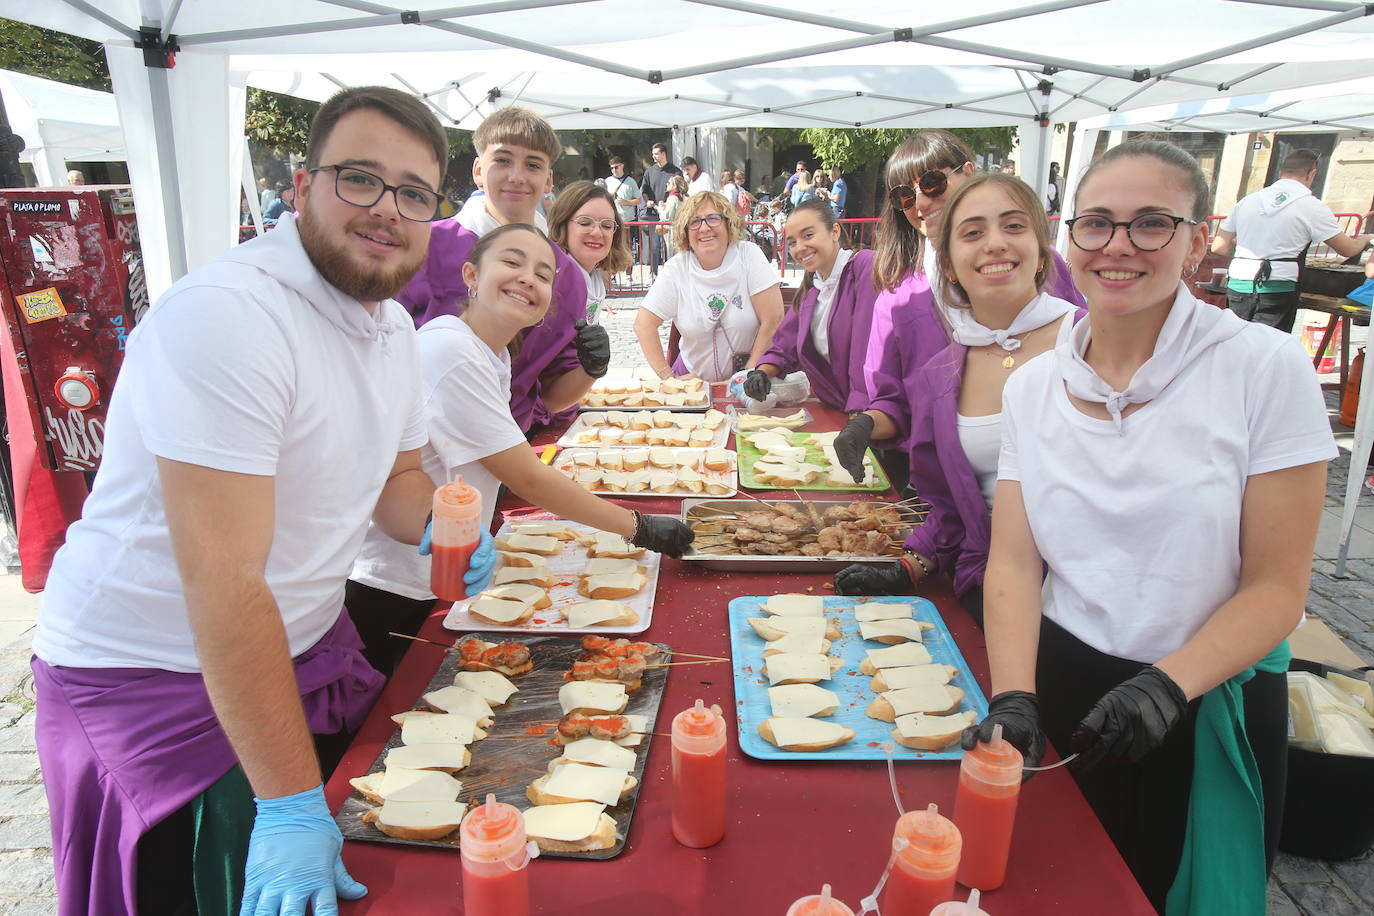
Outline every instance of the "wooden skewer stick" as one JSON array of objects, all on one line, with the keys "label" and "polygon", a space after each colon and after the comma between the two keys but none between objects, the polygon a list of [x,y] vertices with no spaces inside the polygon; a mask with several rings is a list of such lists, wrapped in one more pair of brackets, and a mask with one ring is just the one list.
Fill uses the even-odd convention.
[{"label": "wooden skewer stick", "polygon": [[387,635],[391,636],[434,645],[445,649],[448,651],[457,651],[458,645],[451,645],[428,639],[389,631]]},{"label": "wooden skewer stick", "polygon": [[[674,662],[651,664],[645,666],[646,669],[662,668],[678,666],[699,665],[718,663],[715,661],[689,661],[685,662]],[[728,662],[730,659],[720,659],[721,662]]]},{"label": "wooden skewer stick", "polygon": [[719,662],[730,661],[729,657],[723,657],[682,652],[678,652],[674,650],[668,650],[671,655],[680,656],[693,658],[706,659]]},{"label": "wooden skewer stick", "polygon": [[[505,739],[510,740],[548,740],[554,736],[553,732],[548,734],[532,735],[487,735],[484,740],[501,740]],[[671,734],[632,731],[627,733],[627,735],[646,735],[665,738],[671,738]]]}]

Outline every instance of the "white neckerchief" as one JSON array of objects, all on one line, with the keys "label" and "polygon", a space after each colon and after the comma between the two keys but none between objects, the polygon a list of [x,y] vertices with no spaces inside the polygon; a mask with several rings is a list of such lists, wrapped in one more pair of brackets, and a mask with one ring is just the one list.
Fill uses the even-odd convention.
[{"label": "white neckerchief", "polygon": [[587,323],[593,325],[599,324],[603,306],[606,298],[606,276],[601,270],[595,269],[588,271],[578,263],[579,270],[583,273],[587,288]]},{"label": "white neckerchief", "polygon": [[812,315],[810,329],[813,343],[822,357],[829,361],[829,352],[828,323],[833,310],[835,294],[845,266],[852,255],[852,250],[840,248],[828,277],[820,278],[818,274],[813,274],[813,281],[818,292],[818,297]]},{"label": "white neckerchief", "polygon": [[995,343],[1010,354],[1021,347],[1019,336],[1044,326],[1075,310],[1075,305],[1046,293],[1041,292],[1021,309],[1006,329],[991,329],[978,322],[971,308],[950,308],[946,313],[951,325],[951,335],[955,341],[967,347],[983,346]]},{"label": "white neckerchief", "polygon": [[[486,195],[478,195],[468,199],[455,217],[460,225],[479,236],[483,235],[502,225],[486,208]],[[548,223],[544,214],[536,209],[531,223],[543,232],[548,233]]]},{"label": "white neckerchief", "polygon": [[1240,333],[1247,324],[1233,312],[1198,301],[1181,282],[1169,313],[1156,341],[1152,355],[1137,369],[1124,391],[1115,391],[1083,358],[1091,339],[1090,319],[1080,320],[1066,340],[1055,348],[1055,361],[1070,393],[1081,400],[1103,404],[1111,416],[1118,432],[1124,435],[1122,413],[1129,404],[1149,402],[1154,399],[1188,366],[1205,350]]}]

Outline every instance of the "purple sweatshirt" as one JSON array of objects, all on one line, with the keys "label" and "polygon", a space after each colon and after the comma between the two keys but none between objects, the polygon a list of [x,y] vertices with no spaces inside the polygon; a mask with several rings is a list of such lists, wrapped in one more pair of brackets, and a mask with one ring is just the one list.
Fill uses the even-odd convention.
[{"label": "purple sweatshirt", "polygon": [[866,352],[877,293],[872,284],[872,250],[861,250],[850,257],[842,270],[828,322],[829,360],[820,354],[811,335],[812,320],[820,293],[814,286],[788,310],[768,350],[758,362],[775,365],[782,376],[801,369],[807,374],[812,390],[821,401],[833,407],[847,411],[864,409],[867,399],[863,358]]},{"label": "purple sweatshirt", "polygon": [[[913,530],[904,543],[905,548],[934,560],[939,570],[951,575],[957,596],[982,585],[989,550],[991,514],[957,432],[957,407],[967,346],[952,342],[909,376],[906,388],[907,402],[913,405],[909,446],[911,487],[932,507],[924,523]],[[1086,308],[1080,303],[1074,317],[1075,323],[1086,315]]]},{"label": "purple sweatshirt", "polygon": [[[540,398],[543,379],[552,380],[580,366],[574,342],[575,322],[586,317],[587,292],[585,279],[578,265],[554,243],[550,242],[556,254],[556,274],[550,310],[541,324],[526,330],[520,354],[512,362],[511,414],[524,433],[537,424],[546,424],[554,419]],[[462,279],[462,268],[480,237],[452,218],[433,223],[428,257],[411,282],[395,298],[407,307],[418,326],[440,315],[460,315],[468,292]],[[575,406],[561,413],[560,417],[577,411]]]}]

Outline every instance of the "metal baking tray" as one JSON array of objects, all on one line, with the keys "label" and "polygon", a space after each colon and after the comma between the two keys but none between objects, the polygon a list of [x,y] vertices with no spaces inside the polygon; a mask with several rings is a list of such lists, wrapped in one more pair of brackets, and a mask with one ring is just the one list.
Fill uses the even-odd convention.
[{"label": "metal baking tray", "polygon": [[[534,668],[510,679],[520,689],[505,706],[495,709],[489,735],[538,735],[539,727],[562,717],[557,691],[565,682],[563,675],[581,654],[580,639],[514,634],[507,632],[485,632],[470,635],[491,642],[522,642],[530,647]],[[459,799],[472,805],[482,802],[489,793],[523,811],[533,806],[524,794],[530,783],[547,772],[547,764],[562,750],[534,737],[503,740],[490,737],[469,746],[472,762],[455,775],[463,784]],[[589,852],[541,852],[541,857],[608,860],[623,852],[640,791],[644,789],[644,771],[653,735],[647,733],[635,749],[636,761],[632,774],[639,782],[624,801],[605,810],[616,822],[616,843],[608,849]],[[396,845],[442,848],[459,851],[459,832],[437,841],[411,841],[392,838],[360,820],[360,814],[374,806],[354,791],[334,817],[345,839]],[[652,667],[645,671],[640,689],[631,693],[625,713],[647,716],[646,732],[653,732],[669,669]],[[449,653],[421,694],[451,685],[459,668],[457,653]],[[386,750],[401,745],[399,725],[366,773],[381,771]],[[666,791],[665,786],[656,786],[652,791]],[[668,654],[668,646],[657,643]]]},{"label": "metal baking tray", "polygon": [[[785,571],[814,573],[833,572],[853,564],[883,565],[898,562],[898,557],[847,556],[761,555],[704,553],[692,550],[682,556],[682,560],[696,563],[704,568],[722,571],[757,572],[776,572]],[[684,523],[688,523],[694,509],[699,506],[730,511],[753,511],[760,508],[754,499],[694,498],[683,500],[681,516]],[[811,504],[817,506],[821,511],[833,505],[844,505],[850,502],[872,502],[882,507],[894,505],[890,502],[861,499],[846,500],[818,500]],[[924,521],[928,508],[923,503],[915,506],[899,506],[911,516],[914,526]],[[807,504],[800,500],[780,500],[768,499],[767,502],[803,507]],[[903,541],[911,529],[897,531]]]}]

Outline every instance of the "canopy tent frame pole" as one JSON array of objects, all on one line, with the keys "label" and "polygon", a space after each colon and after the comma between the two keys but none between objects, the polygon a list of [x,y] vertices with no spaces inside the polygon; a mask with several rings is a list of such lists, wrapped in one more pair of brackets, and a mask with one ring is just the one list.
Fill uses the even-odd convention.
[{"label": "canopy tent frame pole", "polygon": [[83,0],[58,0],[64,4],[73,8],[98,21],[132,41],[136,42],[140,40],[141,36],[137,29],[127,26],[111,16]]},{"label": "canopy tent frame pole", "polygon": [[1334,0],[1233,0],[1233,2],[1243,2],[1258,5],[1295,9],[1301,9],[1315,11],[1344,11],[1359,8],[1362,4],[1341,3]]},{"label": "canopy tent frame pole", "polygon": [[174,133],[168,70],[147,66],[150,96],[153,108],[154,139],[159,161],[159,173],[164,203],[164,210],[168,215],[166,226],[169,251],[169,265],[173,282],[186,274],[188,269],[186,237],[182,217],[184,211],[181,198],[179,171]]},{"label": "canopy tent frame pole", "polygon": [[1374,8],[1362,5],[1312,22],[1284,29],[1172,62],[1157,68],[1150,68],[1150,75],[1166,76],[1174,72],[1272,44],[1368,16],[1374,13]]},{"label": "canopy tent frame pole", "polygon": [[1283,62],[1277,62],[1266,64],[1235,79],[1230,81],[1218,84],[1216,88],[1220,92],[1226,92],[1233,88],[1241,83],[1283,66]]}]

